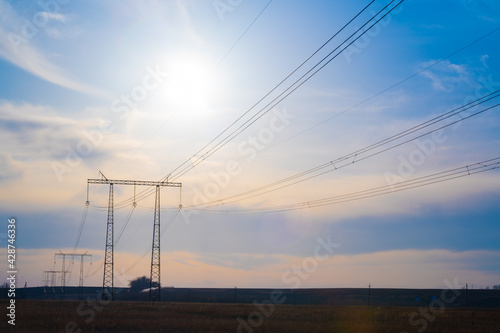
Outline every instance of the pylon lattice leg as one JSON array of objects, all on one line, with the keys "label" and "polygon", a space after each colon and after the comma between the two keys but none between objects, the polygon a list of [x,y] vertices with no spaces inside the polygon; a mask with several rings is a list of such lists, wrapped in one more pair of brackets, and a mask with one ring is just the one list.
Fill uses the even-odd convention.
[{"label": "pylon lattice leg", "polygon": [[[160,186],[156,186],[155,204],[154,221],[153,231],[152,250],[151,265],[150,284],[149,297],[150,301],[161,301],[161,289],[160,266]],[[155,288],[153,291],[153,287]]]},{"label": "pylon lattice leg", "polygon": [[113,275],[114,270],[113,267],[114,252],[113,245],[113,231],[114,227],[113,218],[113,184],[110,184],[109,195],[108,211],[107,228],[106,235],[105,258],[104,265],[103,288],[103,293],[110,293],[111,299],[112,301],[113,299],[114,290]]}]

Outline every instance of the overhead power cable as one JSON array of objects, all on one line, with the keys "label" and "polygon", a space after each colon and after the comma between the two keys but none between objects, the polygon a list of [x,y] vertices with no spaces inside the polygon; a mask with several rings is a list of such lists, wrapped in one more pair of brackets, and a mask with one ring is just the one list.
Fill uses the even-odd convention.
[{"label": "overhead power cable", "polygon": [[[80,222],[78,231],[77,235],[73,249],[73,255],[77,252],[82,233],[85,225],[89,207],[86,203],[85,205]],[[69,265],[67,270],[71,272],[73,261],[72,260],[70,264]]]},{"label": "overhead power cable", "polygon": [[500,168],[500,157],[491,159],[440,172],[417,178],[399,182],[395,184],[390,184],[369,189],[315,200],[301,202],[292,204],[272,206],[260,208],[236,210],[202,209],[186,209],[189,210],[198,211],[208,213],[241,214],[272,213],[294,210],[315,208],[324,206],[337,204],[374,197],[378,196],[435,184],[484,172]]},{"label": "overhead power cable", "polygon": [[[431,130],[424,133],[419,133],[415,136],[396,143],[388,147],[382,147],[384,146],[443,121],[494,99],[500,97],[500,90],[491,93],[442,114],[389,137],[343,156],[304,171],[269,184],[258,187],[244,192],[197,205],[187,206],[184,208],[225,205],[269,193],[325,174],[353,164],[395,148],[419,138],[450,126],[497,107],[500,106],[500,103],[494,105],[464,116],[458,120],[452,121],[442,126],[436,127]],[[380,147],[380,149],[369,154],[368,153]]]},{"label": "overhead power cable", "polygon": [[[127,269],[122,273],[126,273],[131,270],[145,258],[145,256],[149,254],[151,250],[151,246],[149,246],[133,264]],[[164,225],[161,231],[160,236],[161,237],[165,232],[171,225],[179,213],[181,209],[177,209],[176,211],[169,220],[165,226]]]},{"label": "overhead power cable", "polygon": [[224,55],[217,63],[214,67],[212,71],[213,71],[218,68],[218,67],[222,62],[229,54],[240,41],[253,25],[263,13],[271,3],[273,1],[271,0],[270,0],[250,24],[244,31],[236,41],[229,49]]},{"label": "overhead power cable", "polygon": [[[126,270],[122,272],[124,274],[128,272],[134,268],[139,262],[143,260],[146,255],[151,252],[151,246],[149,246],[149,247],[145,249],[139,258]],[[177,209],[176,211],[170,218],[162,228],[160,235],[160,238],[172,224],[175,219],[179,213],[181,209]],[[102,263],[91,273],[86,275],[88,276],[92,276],[99,272],[102,268],[104,266],[104,262],[100,262]]]},{"label": "overhead power cable", "polygon": [[114,246],[117,246],[128,224],[135,209],[136,205],[132,205],[131,209],[121,229],[118,234],[117,238],[115,241]]},{"label": "overhead power cable", "polygon": [[87,212],[88,214],[88,207],[90,207],[86,204],[83,211],[82,216],[79,227],[75,243],[73,249],[73,253],[76,253],[77,250],[79,245],[79,241],[80,241],[84,226],[86,222]]}]

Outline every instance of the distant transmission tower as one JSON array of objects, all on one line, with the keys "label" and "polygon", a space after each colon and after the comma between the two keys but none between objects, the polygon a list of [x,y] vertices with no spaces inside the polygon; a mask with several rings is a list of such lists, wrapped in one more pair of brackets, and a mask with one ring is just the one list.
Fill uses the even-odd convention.
[{"label": "distant transmission tower", "polygon": [[81,294],[83,291],[83,267],[84,257],[88,257],[92,258],[92,254],[87,254],[87,252],[83,253],[64,253],[60,251],[59,253],[55,253],[54,256],[54,261],[57,256],[62,256],[63,260],[62,261],[62,266],[61,273],[62,271],[61,282],[61,287],[63,290],[66,284],[66,275],[69,271],[65,269],[65,262],[66,256],[72,257],[72,258],[80,256],[80,267],[79,288]]},{"label": "distant transmission tower", "polygon": [[[103,288],[103,292],[110,292],[111,296],[111,300],[113,300],[114,284],[113,271],[114,273],[114,256],[113,219],[113,184],[123,185],[156,186],[153,232],[151,265],[149,298],[152,302],[156,300],[161,301],[161,287],[160,264],[160,188],[164,186],[171,187],[182,187],[181,183],[170,182],[166,181],[146,181],[124,180],[109,180],[101,173],[102,179],[88,179],[87,184],[110,184],[108,207],[108,212],[106,234],[105,259],[104,265]],[[88,185],[87,188],[87,202],[89,202],[88,197]],[[153,285],[158,286],[153,292]]]},{"label": "distant transmission tower", "polygon": [[43,271],[43,272],[45,275],[45,277],[43,281],[44,287],[53,287],[56,285],[57,275],[61,273],[61,271],[49,270],[47,271]]}]

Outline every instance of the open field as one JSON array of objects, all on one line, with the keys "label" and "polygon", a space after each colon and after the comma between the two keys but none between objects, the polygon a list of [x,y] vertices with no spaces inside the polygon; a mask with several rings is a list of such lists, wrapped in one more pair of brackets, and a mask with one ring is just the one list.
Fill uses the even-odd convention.
[{"label": "open field", "polygon": [[[469,290],[413,289],[367,288],[320,288],[306,289],[278,289],[282,295],[280,304],[289,305],[319,305],[362,306],[366,305],[379,306],[395,306],[426,307],[436,298],[446,298],[446,307],[500,308],[500,290],[470,289]],[[234,303],[251,304],[255,301],[262,302],[269,300],[272,293],[278,290],[267,288],[162,288],[162,302],[225,303]],[[17,297],[21,299],[46,300],[78,300],[96,296],[102,288],[97,286],[80,288],[68,286],[63,289],[59,287],[48,288],[40,287],[21,288]],[[132,292],[127,288],[114,288],[115,300],[126,301],[148,301],[148,292]],[[0,289],[0,297],[7,298],[7,289]]]},{"label": "open field", "polygon": [[[500,331],[500,309],[454,308],[432,308],[345,306],[335,306],[277,305],[269,303],[257,306],[253,304],[167,303],[131,302],[120,301],[110,302],[94,301],[50,301],[16,300],[16,324],[15,328],[7,323],[5,313],[0,328],[1,332],[130,332],[293,332],[409,332],[488,332],[495,333]],[[3,299],[0,303],[6,313],[7,300]]]}]

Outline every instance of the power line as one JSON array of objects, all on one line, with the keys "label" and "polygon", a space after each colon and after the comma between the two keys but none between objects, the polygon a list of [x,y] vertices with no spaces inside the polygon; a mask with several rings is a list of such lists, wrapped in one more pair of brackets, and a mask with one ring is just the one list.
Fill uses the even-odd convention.
[{"label": "power line", "polygon": [[250,24],[244,31],[236,41],[229,49],[224,55],[217,63],[214,67],[212,71],[215,71],[223,60],[225,59],[234,48],[240,41],[248,31],[263,13],[271,3],[273,1],[271,0],[270,0]]},{"label": "power line", "polygon": [[[139,262],[143,260],[145,256],[149,254],[151,250],[151,246],[148,246],[143,252],[141,255],[127,270],[123,271],[123,273],[126,273],[133,269]],[[181,210],[178,208],[176,211],[163,227],[159,237],[161,237],[172,224],[175,219]],[[99,272],[104,265],[103,261],[95,270],[95,271],[89,274],[88,275],[88,276],[92,276]]]},{"label": "power line", "polygon": [[[136,261],[126,270],[122,273],[126,273],[133,269],[137,264],[143,260],[145,256],[149,254],[151,250],[151,247],[148,247]],[[167,223],[163,228],[160,235],[161,237],[170,226],[180,211],[180,209],[177,209],[177,210]]]},{"label": "power line", "polygon": [[128,215],[125,221],[125,222],[122,227],[115,242],[115,246],[118,245],[119,242],[123,233],[125,230],[135,209],[136,205],[132,205],[131,210],[130,210]]},{"label": "power line", "polygon": [[[78,248],[82,233],[85,225],[88,212],[89,205],[87,201],[83,210],[82,215],[79,226],[78,230],[77,235],[73,249],[73,253],[77,253],[76,252]],[[72,261],[68,269],[70,271],[71,271],[73,263]]]},{"label": "power line", "polygon": [[[500,104],[493,105],[440,127],[433,129],[429,131],[375,152],[366,156],[361,156],[364,154],[416,132],[436,124],[498,97],[500,96],[500,90],[493,92],[433,118],[375,143],[331,161],[322,164],[299,173],[282,179],[275,182],[246,191],[242,193],[215,200],[206,203],[186,207],[186,208],[215,205],[220,206],[255,197],[293,185],[322,175],[327,173],[356,163],[402,145],[429,134],[448,127],[499,106]],[[325,171],[321,170],[328,169]],[[304,178],[306,176],[310,177]]]},{"label": "power line", "polygon": [[80,239],[82,234],[83,230],[86,220],[89,205],[87,204],[86,204],[83,211],[82,216],[79,227],[75,243],[73,248],[73,252],[76,252],[78,248]]},{"label": "power line", "polygon": [[266,207],[242,210],[188,209],[189,210],[198,211],[208,213],[241,214],[271,213],[302,209],[307,209],[348,202],[397,192],[421,187],[468,176],[500,168],[500,157],[495,158],[456,168],[413,179],[408,180],[393,184],[373,188],[366,190],[360,191],[314,200],[291,204]]}]

